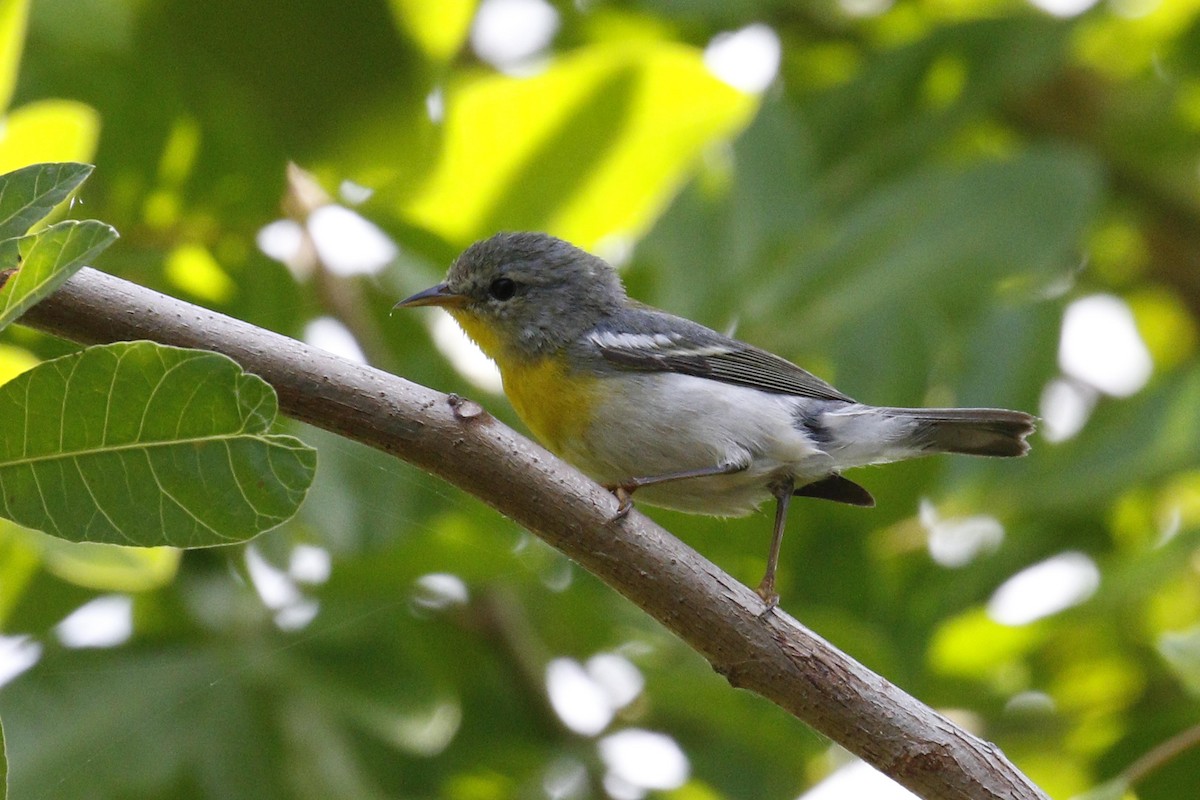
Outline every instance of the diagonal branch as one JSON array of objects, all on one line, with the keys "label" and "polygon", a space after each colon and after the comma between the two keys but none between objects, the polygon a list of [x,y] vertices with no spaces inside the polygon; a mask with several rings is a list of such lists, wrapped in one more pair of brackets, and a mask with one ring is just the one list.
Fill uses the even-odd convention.
[{"label": "diagonal branch", "polygon": [[285,414],[385,451],[438,475],[520,523],[615,588],[701,653],[731,684],[761,694],[926,799],[1046,799],[994,746],[968,733],[842,653],[779,609],[763,616],[763,604],[754,593],[637,511],[614,523],[617,502],[612,495],[568,465],[484,413],[476,404],[449,397],[374,368],[353,363],[296,341],[90,269],[83,269],[59,290],[26,313],[25,324],[84,344],[139,339],[222,352],[274,385]]}]

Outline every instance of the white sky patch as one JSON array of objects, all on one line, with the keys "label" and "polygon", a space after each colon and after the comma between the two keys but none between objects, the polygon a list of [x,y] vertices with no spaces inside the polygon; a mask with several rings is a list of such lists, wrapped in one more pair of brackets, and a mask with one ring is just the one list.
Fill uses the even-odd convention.
[{"label": "white sky patch", "polygon": [[627,265],[634,252],[635,240],[627,234],[610,234],[597,241],[592,249],[593,253],[606,261],[619,271]]},{"label": "white sky patch", "polygon": [[1094,594],[1100,583],[1100,572],[1091,558],[1080,552],[1068,551],[1052,557],[1019,572],[1004,582],[992,596],[987,605],[989,617],[1002,624],[1012,626],[1024,625],[1054,614],[1084,602]]},{"label": "white sky patch", "polygon": [[328,550],[314,545],[301,544],[294,548],[289,558],[288,573],[293,580],[310,585],[317,585],[325,583],[331,575],[332,559]]},{"label": "white sky patch", "polygon": [[840,0],[839,5],[847,15],[855,17],[868,17],[877,16],[889,10],[893,4],[893,0]]},{"label": "white sky patch", "polygon": [[273,621],[281,631],[294,631],[301,630],[313,621],[319,612],[320,606],[319,602],[310,598],[302,598],[301,600],[285,607],[276,612]]},{"label": "white sky patch", "polygon": [[466,335],[447,313],[436,313],[431,324],[431,334],[436,347],[458,372],[475,386],[495,394],[502,394],[503,386],[499,371],[495,365]]},{"label": "white sky patch", "polygon": [[599,743],[599,753],[608,771],[603,783],[615,796],[640,797],[648,791],[670,791],[683,785],[690,773],[690,764],[686,755],[673,738],[664,734],[640,729],[626,729],[605,737]]},{"label": "white sky patch", "polygon": [[634,664],[622,656],[612,653],[600,653],[588,659],[585,668],[588,675],[605,693],[614,709],[621,709],[633,702],[641,693],[644,687],[644,677]]},{"label": "white sky patch", "polygon": [[1108,4],[1109,8],[1115,16],[1131,19],[1138,19],[1150,15],[1160,7],[1165,0],[1111,0]]},{"label": "white sky patch", "polygon": [[1056,712],[1056,704],[1052,697],[1044,692],[1032,691],[1024,691],[1014,695],[1005,703],[1005,714],[1052,714]]},{"label": "white sky patch", "polygon": [[469,591],[467,585],[459,576],[448,573],[428,573],[415,580],[412,601],[418,608],[429,611],[439,611],[452,607],[465,605],[469,600]]},{"label": "white sky patch", "polygon": [[374,193],[374,189],[362,185],[348,179],[344,179],[339,186],[339,194],[344,201],[350,205],[359,205],[370,199]]},{"label": "white sky patch", "polygon": [[425,97],[426,112],[432,122],[436,124],[443,122],[445,114],[445,98],[443,89],[440,87],[436,87]]},{"label": "white sky patch", "polygon": [[107,595],[95,599],[78,608],[60,622],[55,629],[56,636],[64,646],[72,648],[99,648],[114,647],[125,643],[133,635],[132,600],[128,595]]},{"label": "white sky patch", "polygon": [[1046,440],[1053,442],[1065,441],[1075,436],[1082,430],[1090,416],[1098,398],[1098,392],[1091,386],[1072,379],[1059,377],[1050,381],[1043,390],[1039,404],[1039,414],[1042,419],[1041,433]]},{"label": "white sky patch", "polygon": [[741,91],[749,93],[761,93],[768,87],[777,75],[781,58],[781,42],[775,31],[765,24],[756,23],[736,31],[719,33],[709,42],[704,53],[704,64],[720,80]]},{"label": "white sky patch", "polygon": [[800,796],[800,800],[858,800],[863,797],[872,800],[920,800],[917,796],[861,760],[856,761],[835,771],[811,789]]},{"label": "white sky patch", "polygon": [[561,757],[551,763],[546,769],[542,782],[544,792],[549,800],[582,800],[590,796],[587,767],[577,759],[566,757]]},{"label": "white sky patch", "polygon": [[919,518],[927,533],[927,545],[932,559],[943,567],[956,568],[964,566],[983,554],[994,552],[1002,543],[1004,536],[1004,528],[998,520],[988,515],[977,515],[953,518],[942,518],[931,501],[922,497],[919,508]]},{"label": "white sky patch", "polygon": [[299,256],[304,240],[304,230],[298,222],[288,219],[281,219],[269,223],[259,230],[256,236],[256,244],[263,253],[274,260],[287,264],[291,263]]},{"label": "white sky patch", "polygon": [[1089,9],[1096,4],[1099,0],[1029,0],[1031,5],[1056,17],[1065,18],[1076,16]]},{"label": "white sky patch", "polygon": [[607,727],[614,715],[614,709],[603,687],[593,680],[579,663],[569,658],[555,658],[547,665],[545,678],[549,699],[552,707],[566,726],[576,733],[587,736],[597,735]]},{"label": "white sky patch", "polygon": [[366,357],[351,331],[338,320],[328,316],[316,318],[307,323],[303,333],[303,340],[310,345],[358,363],[366,363]]},{"label": "white sky patch", "polygon": [[1065,311],[1060,339],[1059,364],[1064,373],[1110,395],[1125,398],[1139,391],[1150,378],[1153,368],[1152,359],[1138,331],[1133,314],[1123,300],[1112,295],[1098,294],[1079,299],[1071,303]]},{"label": "white sky patch", "polygon": [[575,575],[575,569],[572,562],[564,557],[553,560],[544,568],[539,571],[539,577],[543,585],[552,592],[559,593],[567,590],[573,583]]},{"label": "white sky patch", "polygon": [[30,636],[0,636],[0,686],[5,685],[21,674],[35,665],[40,658],[42,651],[42,645],[29,637]]},{"label": "white sky patch", "polygon": [[318,614],[320,606],[318,601],[304,596],[290,574],[278,568],[265,559],[254,545],[246,547],[245,560],[250,578],[264,605],[274,612],[273,620],[277,627],[284,631],[295,631],[306,627]]},{"label": "white sky patch", "polygon": [[376,274],[395,259],[398,249],[389,237],[379,228],[355,212],[343,206],[331,204],[317,209],[310,214],[307,221],[308,230],[321,261],[331,273],[341,276]]},{"label": "white sky patch", "polygon": [[254,545],[249,545],[245,551],[245,560],[248,573],[255,588],[264,604],[269,608],[277,610],[301,600],[302,594],[288,575],[266,560]]},{"label": "white sky patch", "polygon": [[517,68],[540,53],[550,44],[560,25],[559,15],[551,5],[543,0],[484,0],[478,10],[470,32],[471,46],[480,59],[502,70]]}]

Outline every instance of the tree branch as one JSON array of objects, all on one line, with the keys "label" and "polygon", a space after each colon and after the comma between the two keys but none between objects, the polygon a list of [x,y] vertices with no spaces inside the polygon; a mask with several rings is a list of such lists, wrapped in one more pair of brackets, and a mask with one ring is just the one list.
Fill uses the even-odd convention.
[{"label": "tree branch", "polygon": [[980,740],[851,659],[778,609],[763,616],[763,603],[746,587],[637,511],[614,523],[617,502],[609,492],[467,401],[459,401],[374,368],[353,363],[291,339],[163,295],[94,270],[84,268],[57,292],[26,313],[23,323],[84,344],[139,339],[222,352],[274,385],[285,414],[392,454],[453,483],[529,529],[637,604],[705,657],[732,684],[764,696],[923,797],[951,800],[1046,798],[991,744]]}]

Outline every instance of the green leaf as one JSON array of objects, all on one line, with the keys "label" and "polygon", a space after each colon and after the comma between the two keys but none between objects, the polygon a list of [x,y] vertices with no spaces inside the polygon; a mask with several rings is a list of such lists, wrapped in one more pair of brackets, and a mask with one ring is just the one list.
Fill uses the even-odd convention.
[{"label": "green leaf", "polygon": [[917,171],[894,184],[875,191],[843,217],[824,246],[804,257],[802,269],[791,268],[784,274],[798,302],[806,302],[805,321],[808,336],[832,335],[877,309],[891,305],[909,308],[936,301],[951,303],[986,299],[989,295],[978,290],[1004,278],[1030,285],[1044,285],[1062,274],[1072,262],[1088,220],[1097,207],[1102,184],[1099,166],[1084,153],[1062,148],[1034,148],[1005,160],[983,162],[966,169],[938,167]]},{"label": "green leaf", "polygon": [[93,168],[90,164],[69,163],[37,164],[0,176],[0,240],[23,236],[37,222],[45,217],[91,174]]},{"label": "green leaf", "polygon": [[315,451],[293,437],[267,433],[278,413],[274,390],[262,379],[243,372],[235,362],[219,354],[134,342],[100,346],[44,363],[0,387],[0,513],[14,521],[71,541],[88,541],[140,546],[204,547],[246,540],[291,518],[302,501],[315,473]]},{"label": "green leaf", "polygon": [[29,308],[61,286],[71,275],[111,244],[118,236],[116,230],[107,224],[93,220],[60,222],[37,234],[0,243],[0,263],[11,263],[18,267],[17,271],[0,290],[0,330],[6,327]]}]

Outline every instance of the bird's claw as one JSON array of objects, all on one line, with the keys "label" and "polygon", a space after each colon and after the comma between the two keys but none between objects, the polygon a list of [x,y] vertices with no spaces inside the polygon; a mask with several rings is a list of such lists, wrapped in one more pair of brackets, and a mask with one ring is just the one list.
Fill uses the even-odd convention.
[{"label": "bird's claw", "polygon": [[773,581],[769,582],[765,580],[755,589],[756,596],[757,594],[764,603],[764,609],[758,614],[759,618],[765,617],[777,607],[780,599],[779,595],[775,590]]},{"label": "bird's claw", "polygon": [[619,521],[625,518],[633,508],[632,497],[632,488],[622,485],[616,485],[607,487],[618,500],[618,508],[613,518],[614,522]]}]

